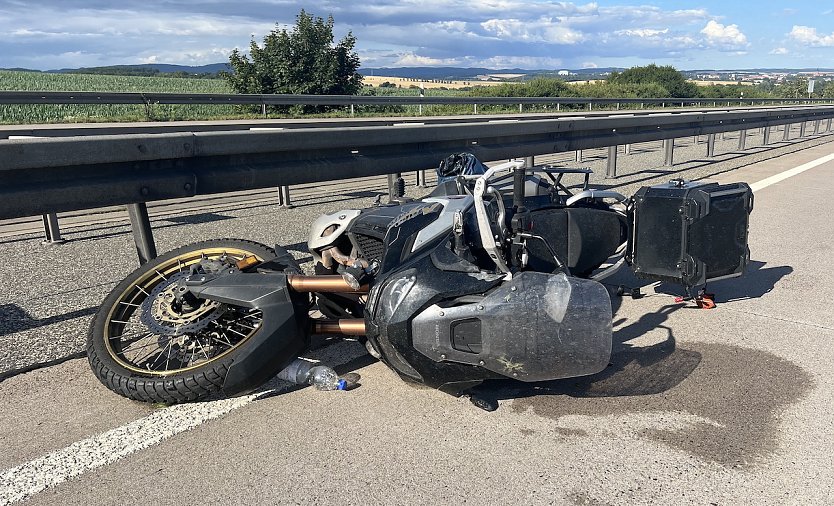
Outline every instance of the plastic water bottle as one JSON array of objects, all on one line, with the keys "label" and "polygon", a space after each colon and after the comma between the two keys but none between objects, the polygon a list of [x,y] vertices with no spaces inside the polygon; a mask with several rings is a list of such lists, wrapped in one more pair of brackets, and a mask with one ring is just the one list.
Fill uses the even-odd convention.
[{"label": "plastic water bottle", "polygon": [[297,358],[276,375],[279,378],[297,384],[305,384],[314,386],[317,390],[346,390],[347,386],[347,381],[339,378],[336,372],[330,367],[307,360],[301,358]]},{"label": "plastic water bottle", "polygon": [[316,365],[310,369],[307,377],[306,382],[319,390],[325,391],[336,390],[345,390],[347,386],[346,380],[340,379],[336,372],[330,367],[322,365]]}]

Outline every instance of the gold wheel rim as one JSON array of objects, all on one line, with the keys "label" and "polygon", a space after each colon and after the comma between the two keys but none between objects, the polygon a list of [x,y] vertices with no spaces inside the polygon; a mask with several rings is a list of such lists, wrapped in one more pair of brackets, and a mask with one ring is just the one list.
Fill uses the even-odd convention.
[{"label": "gold wheel rim", "polygon": [[[126,369],[146,375],[163,377],[190,371],[221,359],[236,349],[259,330],[259,325],[253,327],[247,332],[241,332],[242,327],[234,332],[242,334],[235,339],[228,339],[224,344],[227,348],[209,356],[202,344],[198,344],[205,355],[205,360],[182,367],[162,371],[139,367],[125,356],[124,343],[121,338],[126,336],[134,337],[134,341],[126,344],[135,346],[127,351],[141,351],[141,357],[148,360],[160,358],[153,355],[154,350],[151,342],[140,345],[134,344],[144,339],[161,338],[141,322],[130,320],[140,315],[142,302],[149,297],[154,287],[167,281],[168,277],[187,271],[189,267],[205,258],[216,259],[224,255],[239,260],[245,257],[254,256],[260,264],[264,259],[252,252],[239,248],[209,247],[186,252],[150,269],[123,291],[109,310],[104,326],[104,340],[106,349],[113,360]],[[176,340],[183,336],[169,336],[168,341],[168,361],[172,358],[170,349]],[[128,326],[144,326],[145,330],[137,329],[135,337],[133,332],[124,332]],[[260,311],[252,308],[247,316],[260,315]],[[159,342],[161,353],[165,353],[165,348]],[[194,349],[193,356],[200,350]],[[115,333],[116,328],[121,334]],[[114,349],[117,344],[119,349]]]}]

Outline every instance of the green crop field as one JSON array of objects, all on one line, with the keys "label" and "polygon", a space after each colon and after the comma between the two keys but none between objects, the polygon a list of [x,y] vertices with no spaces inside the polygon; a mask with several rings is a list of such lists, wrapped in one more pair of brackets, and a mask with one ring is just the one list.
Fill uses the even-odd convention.
[{"label": "green crop field", "polygon": [[[193,104],[169,105],[154,104],[148,107],[141,105],[16,105],[0,105],[0,124],[21,124],[85,122],[204,120],[263,117],[257,106],[205,105]],[[233,93],[231,87],[224,79],[201,79],[83,74],[56,74],[0,70],[0,91],[105,91],[110,92]],[[606,82],[583,84],[568,84],[555,79],[535,79],[525,83],[504,83],[494,86],[474,86],[469,89],[427,89],[423,92],[428,96],[487,97],[491,96],[550,97],[657,97],[667,93],[658,83],[617,85]],[[358,106],[353,109],[357,116],[396,116],[473,114],[476,109],[471,105],[443,105],[410,106]],[[317,108],[294,106],[292,107],[269,107],[269,117],[327,116],[342,117],[350,115],[350,108]],[[406,88],[376,87],[365,86],[360,94],[383,96],[419,96],[420,90],[415,86]],[[476,108],[479,114],[511,113],[520,111],[517,105],[484,105]],[[547,112],[553,110],[553,105],[524,105],[524,112]],[[560,110],[582,110],[584,105],[565,105]]]},{"label": "green crop field", "polygon": [[[129,121],[160,120],[199,120],[246,116],[246,111],[240,107],[224,105],[155,105],[149,110],[139,105],[35,105],[16,104],[12,105],[0,105],[0,123],[14,124],[76,122]],[[139,92],[206,93],[232,93],[226,81],[219,79],[199,79],[79,74],[52,74],[32,72],[0,71],[0,90],[9,91],[84,91]]]},{"label": "green crop field", "polygon": [[[12,105],[0,105],[0,124],[15,124],[90,122],[201,120],[262,117],[254,108],[243,106],[213,105],[153,105],[149,110],[140,105],[75,105],[71,104],[39,105],[16,104]],[[12,71],[0,71],[0,91],[88,91],[133,92],[210,93],[233,93],[225,79],[200,79],[82,74],[58,74]],[[418,115],[417,106],[390,106],[380,107],[362,106],[355,109],[356,115],[362,116],[389,115]],[[435,106],[424,106],[422,113],[427,115],[472,113],[472,106]],[[375,88],[366,87],[364,92],[376,95],[419,96],[419,89]],[[425,92],[433,96],[467,96],[468,91],[432,89]],[[349,116],[349,108],[343,108],[305,115]],[[270,112],[269,117],[302,116],[303,111]],[[489,108],[499,112],[503,107],[484,108],[485,113]]]}]

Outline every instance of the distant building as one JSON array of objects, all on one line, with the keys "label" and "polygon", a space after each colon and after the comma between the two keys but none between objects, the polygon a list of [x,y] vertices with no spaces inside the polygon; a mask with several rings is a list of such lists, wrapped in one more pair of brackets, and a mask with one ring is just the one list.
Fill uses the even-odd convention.
[{"label": "distant building", "polygon": [[557,75],[562,76],[569,76],[570,74],[571,73],[567,70],[559,70],[557,73]]}]

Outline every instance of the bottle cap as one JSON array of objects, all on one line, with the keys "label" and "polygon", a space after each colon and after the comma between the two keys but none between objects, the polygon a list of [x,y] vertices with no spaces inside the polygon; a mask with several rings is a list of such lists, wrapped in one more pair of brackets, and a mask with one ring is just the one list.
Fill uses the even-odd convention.
[{"label": "bottle cap", "polygon": [[337,390],[347,390],[347,381],[344,379],[339,379],[337,383]]}]

